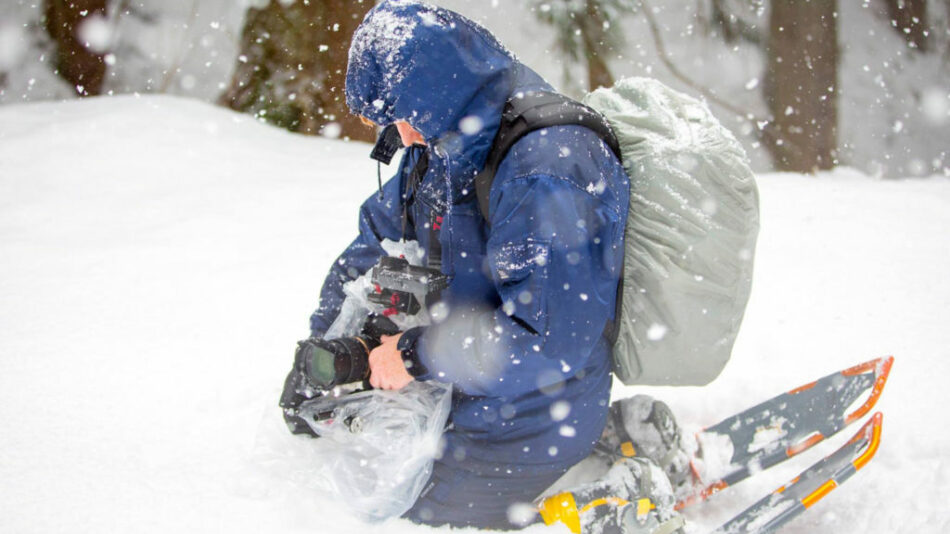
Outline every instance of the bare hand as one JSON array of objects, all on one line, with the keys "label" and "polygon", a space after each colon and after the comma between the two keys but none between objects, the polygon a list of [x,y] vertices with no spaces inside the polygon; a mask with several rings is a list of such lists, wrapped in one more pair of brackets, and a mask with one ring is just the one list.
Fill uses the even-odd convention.
[{"label": "bare hand", "polygon": [[372,387],[385,390],[397,390],[401,389],[414,380],[407,370],[401,354],[397,347],[398,342],[402,335],[401,333],[395,336],[382,336],[380,345],[371,351],[369,356],[370,376],[369,380]]}]

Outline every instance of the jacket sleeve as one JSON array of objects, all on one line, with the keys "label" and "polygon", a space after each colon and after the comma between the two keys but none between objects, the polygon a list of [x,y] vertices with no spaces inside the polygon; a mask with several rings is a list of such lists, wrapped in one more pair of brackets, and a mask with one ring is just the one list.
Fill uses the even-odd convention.
[{"label": "jacket sleeve", "polygon": [[613,318],[618,278],[622,267],[624,217],[599,199],[596,192],[582,190],[566,179],[545,175],[535,175],[499,182],[492,190],[491,232],[487,245],[487,261],[501,304],[495,309],[451,309],[443,323],[407,333],[401,346],[416,378],[451,382],[468,395],[514,396],[534,391],[556,390],[566,379],[581,375],[587,367],[605,362],[591,362],[591,356],[602,337],[608,320]]},{"label": "jacket sleeve", "polygon": [[374,192],[362,205],[359,212],[359,234],[336,260],[331,267],[322,287],[318,304],[310,319],[311,336],[323,336],[339,313],[344,299],[343,285],[366,273],[385,253],[380,243],[384,239],[399,240],[402,236],[402,214],[404,183],[409,170],[418,157],[418,150],[408,149],[403,155],[397,174],[383,185],[382,195]]}]

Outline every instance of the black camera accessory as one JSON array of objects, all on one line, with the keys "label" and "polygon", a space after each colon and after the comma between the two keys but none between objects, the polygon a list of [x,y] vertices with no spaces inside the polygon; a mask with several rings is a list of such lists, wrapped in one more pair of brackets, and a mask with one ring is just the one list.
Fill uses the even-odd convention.
[{"label": "black camera accessory", "polygon": [[395,153],[402,147],[401,136],[395,124],[391,124],[383,129],[379,136],[375,145],[370,155],[371,158],[377,161],[377,167],[379,195],[380,201],[383,197],[381,170],[381,164],[389,165]]},{"label": "black camera accessory", "polygon": [[448,285],[449,281],[447,276],[436,269],[411,265],[405,258],[383,257],[372,270],[371,278],[375,292],[368,297],[371,302],[384,306],[383,315],[387,317],[399,313],[413,315],[419,312],[421,308],[420,299],[427,304],[431,304]]},{"label": "black camera accessory", "polygon": [[370,155],[371,158],[383,164],[389,165],[394,155],[402,146],[401,137],[395,124],[391,124],[383,129]]}]

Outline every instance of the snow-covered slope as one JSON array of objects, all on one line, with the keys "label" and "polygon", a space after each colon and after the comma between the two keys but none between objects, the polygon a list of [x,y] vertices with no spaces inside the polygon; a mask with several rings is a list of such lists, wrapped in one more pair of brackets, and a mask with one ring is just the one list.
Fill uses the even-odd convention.
[{"label": "snow-covered slope", "polygon": [[[324,272],[356,231],[356,207],[377,185],[367,145],[294,136],[205,104],[165,97],[125,98],[0,107],[0,511],[1,532],[421,532],[433,530],[398,520],[369,527],[346,515],[339,505],[287,479],[286,462],[262,463],[254,448],[288,442],[275,403],[297,339],[303,338]],[[761,175],[763,225],[753,295],[734,358],[718,381],[705,388],[648,389],[670,403],[685,425],[713,423],[721,416],[849,364],[886,354],[898,357],[880,408],[885,411],[884,445],[870,466],[792,525],[787,532],[939,532],[950,529],[945,497],[950,491],[950,430],[941,411],[950,399],[943,382],[950,376],[950,179],[876,181],[846,170],[817,177]],[[736,488],[689,513],[694,524],[711,526],[804,467],[804,460]],[[616,395],[648,390],[617,387]],[[536,526],[529,532],[568,532]]]}]

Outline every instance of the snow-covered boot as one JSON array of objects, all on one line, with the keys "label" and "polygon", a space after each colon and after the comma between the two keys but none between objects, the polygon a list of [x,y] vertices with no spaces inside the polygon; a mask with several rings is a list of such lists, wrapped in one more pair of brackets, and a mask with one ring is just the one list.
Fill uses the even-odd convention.
[{"label": "snow-covered boot", "polygon": [[574,534],[668,534],[681,533],[685,520],[674,509],[675,499],[671,485],[662,470],[650,460],[645,458],[622,458],[599,480],[547,498],[540,503],[539,510],[546,525],[562,521]]},{"label": "snow-covered boot", "polygon": [[689,455],[683,445],[683,438],[672,412],[666,404],[647,395],[637,395],[632,397],[615,401],[609,408],[608,421],[603,434],[594,451],[611,463],[618,458],[629,457],[645,457],[653,461],[664,471],[673,487],[679,491],[690,484],[692,479]]}]

